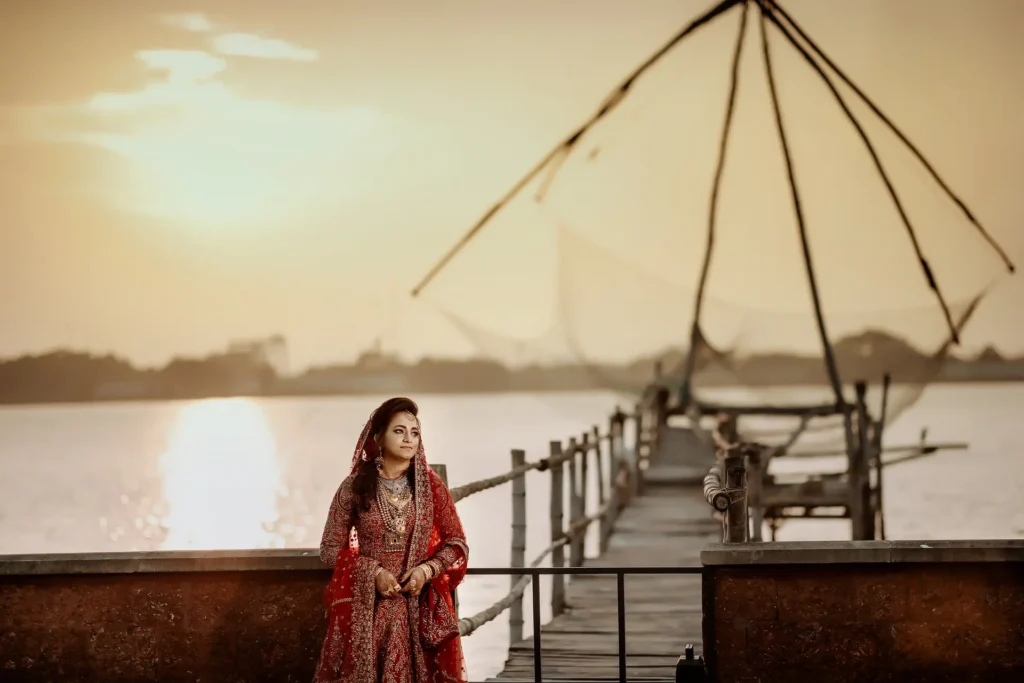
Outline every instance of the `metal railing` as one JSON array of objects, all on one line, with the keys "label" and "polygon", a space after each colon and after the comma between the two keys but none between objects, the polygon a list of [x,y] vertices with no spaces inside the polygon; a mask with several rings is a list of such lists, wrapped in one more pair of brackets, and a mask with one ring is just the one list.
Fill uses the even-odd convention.
[{"label": "metal railing", "polygon": [[[625,576],[630,575],[701,575],[702,566],[679,566],[673,567],[531,567],[490,568],[471,567],[467,569],[467,575],[480,576],[521,576],[532,584],[532,610],[534,677],[535,683],[543,683],[543,668],[540,586],[538,580],[540,576],[563,577],[567,575],[588,575],[611,576],[616,577],[617,623],[617,653],[618,679],[619,683],[627,683],[627,651]],[[680,681],[680,667],[690,667],[700,672],[696,680],[703,680],[703,661],[692,657],[693,649],[688,644],[677,665],[676,676],[670,680]],[[572,679],[580,683],[586,679]],[[559,683],[568,683],[563,679],[559,679]]]}]

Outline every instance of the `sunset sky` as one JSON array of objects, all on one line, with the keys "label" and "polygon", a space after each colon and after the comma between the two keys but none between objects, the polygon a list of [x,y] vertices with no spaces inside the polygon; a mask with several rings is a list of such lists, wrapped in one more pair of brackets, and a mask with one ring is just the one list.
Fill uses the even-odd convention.
[{"label": "sunset sky", "polygon": [[[205,354],[235,339],[284,334],[293,367],[351,359],[377,337],[407,357],[480,351],[439,312],[454,314],[500,337],[542,333],[556,317],[594,355],[628,355],[683,334],[703,248],[709,189],[723,113],[732,42],[741,12],[734,10],[668,56],[566,164],[542,206],[527,192],[415,302],[407,292],[439,257],[525,170],[589,114],[621,78],[710,3],[704,0],[257,1],[253,0],[10,0],[0,17],[0,357],[67,347],[120,354],[140,364],[159,364],[176,354]],[[787,0],[783,5],[914,140],[1017,262],[1024,263],[1024,2],[1012,0]],[[925,286],[900,222],[858,139],[811,70],[774,34],[771,45],[826,304],[836,310],[836,334],[879,320],[914,321],[941,332],[941,316]],[[756,12],[751,12],[712,283],[722,333],[786,346],[786,320],[806,315],[807,298],[792,212],[764,83]],[[1024,352],[1024,276],[1009,277],[962,216],[886,131],[857,107],[891,170],[949,300],[959,303],[996,281],[964,340],[968,351],[991,343],[1008,352]]]}]

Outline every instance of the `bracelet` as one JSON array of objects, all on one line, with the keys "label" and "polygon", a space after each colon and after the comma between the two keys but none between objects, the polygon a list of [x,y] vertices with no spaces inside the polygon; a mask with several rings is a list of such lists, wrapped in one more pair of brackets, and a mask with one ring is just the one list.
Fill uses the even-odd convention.
[{"label": "bracelet", "polygon": [[376,578],[383,570],[384,572],[384,568],[383,566],[379,566],[375,572],[374,574],[374,578]]}]

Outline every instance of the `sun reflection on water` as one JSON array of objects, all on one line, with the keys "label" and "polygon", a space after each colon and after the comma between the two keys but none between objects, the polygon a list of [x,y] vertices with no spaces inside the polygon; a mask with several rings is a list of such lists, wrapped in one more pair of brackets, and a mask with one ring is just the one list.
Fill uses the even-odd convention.
[{"label": "sun reflection on water", "polygon": [[190,403],[182,407],[169,435],[168,447],[160,456],[160,472],[168,511],[163,523],[168,533],[162,545],[164,549],[236,549],[276,547],[284,543],[273,530],[278,518],[278,498],[283,492],[276,440],[260,405],[248,399],[219,399]]}]

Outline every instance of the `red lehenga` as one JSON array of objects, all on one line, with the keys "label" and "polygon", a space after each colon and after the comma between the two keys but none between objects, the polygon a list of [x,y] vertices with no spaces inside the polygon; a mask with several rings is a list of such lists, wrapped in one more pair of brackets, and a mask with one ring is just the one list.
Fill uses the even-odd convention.
[{"label": "red lehenga", "polygon": [[[468,679],[451,593],[464,578],[468,554],[464,532],[453,501],[446,486],[426,462],[422,444],[411,465],[414,469],[413,498],[408,509],[404,544],[385,543],[385,523],[377,500],[355,515],[351,485],[357,465],[370,456],[365,451],[369,421],[357,445],[353,460],[353,472],[340,486],[331,506],[320,547],[321,560],[336,568],[323,597],[329,614],[327,631],[313,683],[466,683]],[[389,599],[378,595],[374,576],[381,566],[397,577],[428,560],[441,570],[415,598],[403,593]]]}]

